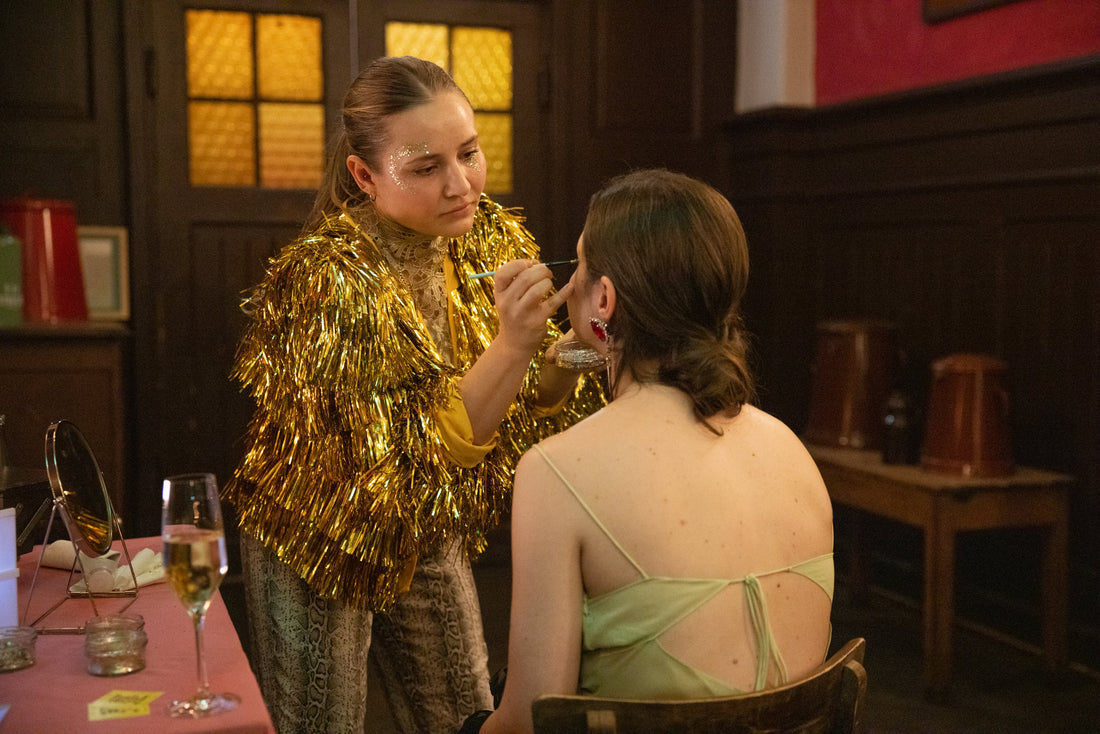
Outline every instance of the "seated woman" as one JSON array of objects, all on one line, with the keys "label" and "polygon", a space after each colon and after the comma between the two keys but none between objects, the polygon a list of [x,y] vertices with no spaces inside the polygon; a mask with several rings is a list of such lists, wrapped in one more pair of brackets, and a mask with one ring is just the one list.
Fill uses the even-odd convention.
[{"label": "seated woman", "polygon": [[783,423],[751,405],[754,393],[739,310],[748,275],[747,245],[739,219],[727,199],[701,181],[663,170],[645,170],[619,177],[594,196],[577,250],[579,262],[568,307],[574,331],[607,357],[613,399],[603,410],[525,453],[516,471],[512,518],[513,588],[507,682],[499,708],[483,723],[482,733],[532,731],[531,703],[538,695],[583,693],[622,698],[673,699],[720,696],[763,689],[805,676],[824,661],[828,651],[833,580],[831,505],[817,467],[797,437]]}]

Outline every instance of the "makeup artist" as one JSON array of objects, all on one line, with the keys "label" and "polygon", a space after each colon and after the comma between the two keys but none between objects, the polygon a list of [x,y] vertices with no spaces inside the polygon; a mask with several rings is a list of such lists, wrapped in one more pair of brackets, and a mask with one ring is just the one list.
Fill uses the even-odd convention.
[{"label": "makeup artist", "polygon": [[[361,732],[367,715],[367,650],[374,648],[394,717],[403,732],[456,730],[468,714],[491,704],[482,619],[468,559],[485,549],[486,534],[509,508],[513,469],[521,453],[539,438],[560,431],[603,403],[598,382],[551,365],[559,332],[549,319],[573,291],[569,283],[557,290],[520,218],[485,197],[486,167],[468,99],[450,77],[433,63],[406,57],[377,59],[354,80],[345,96],[342,121],[313,210],[300,236],[277,255],[244,307],[251,317],[239,347],[233,376],[257,403],[239,465],[224,494],[239,514],[253,666],[279,732]],[[471,278],[491,269],[494,277]]]}]

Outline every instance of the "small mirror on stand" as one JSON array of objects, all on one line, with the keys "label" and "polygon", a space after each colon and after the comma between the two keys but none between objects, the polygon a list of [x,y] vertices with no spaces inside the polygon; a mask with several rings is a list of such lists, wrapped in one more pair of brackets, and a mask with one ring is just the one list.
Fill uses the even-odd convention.
[{"label": "small mirror on stand", "polygon": [[[68,593],[30,623],[41,634],[81,634],[84,627],[37,628],[39,623],[69,598],[88,598],[91,604],[93,617],[100,615],[95,598],[118,597],[132,597],[124,609],[136,599],[138,585],[131,558],[96,459],[80,431],[73,423],[63,420],[51,424],[47,431],[45,443],[46,467],[53,495],[53,507],[39,555],[24,611],[24,624],[39,572],[46,554],[54,519],[59,515],[71,539],[72,559],[69,571]],[[120,543],[133,584],[124,589],[116,589],[115,576],[120,554],[111,547],[116,536]],[[81,577],[79,581],[72,583],[78,569]]]}]

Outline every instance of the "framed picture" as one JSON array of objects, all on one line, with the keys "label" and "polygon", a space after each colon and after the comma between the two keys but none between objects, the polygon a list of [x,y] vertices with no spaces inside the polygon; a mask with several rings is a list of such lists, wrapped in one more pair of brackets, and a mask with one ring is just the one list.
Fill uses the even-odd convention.
[{"label": "framed picture", "polygon": [[89,318],[95,320],[128,320],[130,315],[128,248],[128,235],[125,227],[78,226],[79,251]]}]

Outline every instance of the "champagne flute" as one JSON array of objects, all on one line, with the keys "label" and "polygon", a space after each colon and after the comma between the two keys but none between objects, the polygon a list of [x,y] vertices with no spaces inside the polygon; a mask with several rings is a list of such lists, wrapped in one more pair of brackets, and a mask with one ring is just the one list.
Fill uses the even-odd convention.
[{"label": "champagne flute", "polygon": [[201,717],[235,709],[241,700],[233,693],[216,694],[211,691],[207,674],[203,644],[204,619],[213,595],[220,585],[228,566],[222,517],[215,476],[207,472],[167,477],[163,483],[162,539],[164,544],[163,559],[168,581],[190,615],[194,626],[197,656],[198,688],[190,698],[174,701],[169,707],[170,716]]}]

